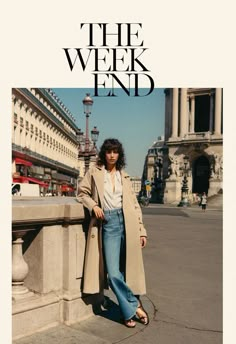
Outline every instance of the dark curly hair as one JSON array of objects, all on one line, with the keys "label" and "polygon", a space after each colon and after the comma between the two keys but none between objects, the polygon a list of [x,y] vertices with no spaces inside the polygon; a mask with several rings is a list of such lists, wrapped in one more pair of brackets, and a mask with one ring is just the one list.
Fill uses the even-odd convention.
[{"label": "dark curly hair", "polygon": [[100,166],[104,165],[105,167],[107,166],[106,157],[106,153],[107,151],[116,150],[119,154],[119,156],[116,165],[116,169],[119,170],[120,170],[125,167],[126,164],[125,159],[125,155],[123,147],[120,141],[114,138],[107,138],[103,143],[100,149],[100,151],[98,155],[98,159],[97,162],[98,166]]}]

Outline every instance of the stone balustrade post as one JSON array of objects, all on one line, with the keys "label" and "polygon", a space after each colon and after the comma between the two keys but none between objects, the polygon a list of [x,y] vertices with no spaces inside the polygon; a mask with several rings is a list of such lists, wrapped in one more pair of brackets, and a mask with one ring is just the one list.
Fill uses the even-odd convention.
[{"label": "stone balustrade post", "polygon": [[28,288],[24,286],[24,281],[29,271],[28,265],[24,259],[22,249],[23,242],[24,242],[22,238],[26,233],[28,231],[21,230],[17,231],[14,231],[13,234],[12,258],[12,291],[13,297],[19,295],[29,292]]}]

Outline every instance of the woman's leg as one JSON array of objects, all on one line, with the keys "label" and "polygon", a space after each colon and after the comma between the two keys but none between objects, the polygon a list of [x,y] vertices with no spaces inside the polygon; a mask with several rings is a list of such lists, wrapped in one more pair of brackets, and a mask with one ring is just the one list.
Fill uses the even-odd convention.
[{"label": "woman's leg", "polygon": [[138,302],[137,298],[133,294],[129,287],[127,285],[124,279],[124,271],[121,272],[120,257],[124,258],[125,252],[125,240],[124,225],[123,214],[122,210],[116,210],[118,211],[105,212],[107,223],[103,225],[103,247],[105,259],[108,275],[109,284],[111,288],[116,296],[122,313],[125,320],[131,319],[136,313]]}]

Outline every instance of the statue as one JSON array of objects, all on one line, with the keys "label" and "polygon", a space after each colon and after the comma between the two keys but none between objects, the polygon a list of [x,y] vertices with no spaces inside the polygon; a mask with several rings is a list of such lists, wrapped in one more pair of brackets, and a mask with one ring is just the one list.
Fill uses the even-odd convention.
[{"label": "statue", "polygon": [[171,179],[175,179],[180,176],[179,166],[178,157],[174,155],[169,155],[170,164],[169,169],[169,178]]},{"label": "statue", "polygon": [[223,173],[223,156],[219,156],[219,154],[214,154],[214,175],[215,179],[222,179]]}]

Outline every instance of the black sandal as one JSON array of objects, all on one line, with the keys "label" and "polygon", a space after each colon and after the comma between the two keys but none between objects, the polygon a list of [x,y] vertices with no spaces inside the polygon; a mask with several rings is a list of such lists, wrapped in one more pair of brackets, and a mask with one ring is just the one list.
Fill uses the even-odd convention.
[{"label": "black sandal", "polygon": [[[136,324],[136,323],[132,318],[127,320],[124,319],[123,322],[126,327],[131,328],[135,328]],[[130,321],[130,325],[128,324]]]},{"label": "black sandal", "polygon": [[147,325],[149,324],[149,317],[147,312],[144,308],[142,304],[141,300],[139,300],[139,304],[138,308],[139,308],[147,315],[143,316],[139,316],[136,311],[136,316],[142,324],[146,326]]}]

